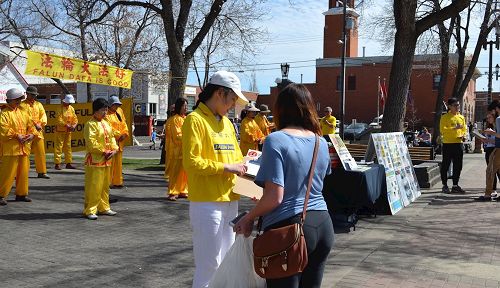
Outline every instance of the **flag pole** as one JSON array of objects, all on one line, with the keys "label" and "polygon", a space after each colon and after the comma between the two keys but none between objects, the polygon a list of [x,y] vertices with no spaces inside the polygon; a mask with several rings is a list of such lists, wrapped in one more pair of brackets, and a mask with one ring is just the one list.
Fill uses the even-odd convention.
[{"label": "flag pole", "polygon": [[384,114],[385,110],[385,104],[387,100],[388,96],[388,93],[386,83],[386,78],[384,78],[383,83],[383,87],[384,99],[383,104],[384,102],[382,109],[382,114]]},{"label": "flag pole", "polygon": [[378,81],[377,98],[377,126],[380,126],[380,98],[381,84],[380,80],[381,78],[382,77],[378,76]]}]

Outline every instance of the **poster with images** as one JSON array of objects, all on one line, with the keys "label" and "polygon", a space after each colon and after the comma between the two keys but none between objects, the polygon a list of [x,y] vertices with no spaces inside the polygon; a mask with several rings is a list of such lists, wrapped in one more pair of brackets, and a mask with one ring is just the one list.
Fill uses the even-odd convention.
[{"label": "poster with images", "polygon": [[372,134],[372,142],[375,148],[378,160],[380,164],[384,165],[386,174],[387,188],[388,199],[392,214],[396,213],[401,209],[417,199],[421,194],[417,179],[403,133],[399,132],[395,133],[382,133]]},{"label": "poster with images", "polygon": [[343,166],[344,170],[356,170],[358,167],[357,163],[348,150],[340,136],[336,134],[330,134],[328,135],[334,147]]}]

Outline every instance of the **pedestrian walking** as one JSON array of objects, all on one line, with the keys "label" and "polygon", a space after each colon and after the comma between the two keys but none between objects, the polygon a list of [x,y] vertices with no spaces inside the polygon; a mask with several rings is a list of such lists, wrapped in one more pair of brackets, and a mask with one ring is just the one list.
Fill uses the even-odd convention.
[{"label": "pedestrian walking", "polygon": [[85,195],[83,215],[90,220],[95,220],[98,218],[97,214],[112,216],[116,215],[115,211],[111,210],[109,202],[109,192],[110,174],[112,159],[118,150],[118,146],[116,142],[112,128],[108,122],[104,120],[109,105],[107,99],[99,98],[92,102],[93,116],[84,126],[84,135],[86,143],[85,170]]},{"label": "pedestrian walking", "polygon": [[36,87],[32,86],[28,86],[26,89],[26,100],[21,103],[20,108],[26,112],[29,116],[34,128],[33,131],[34,137],[31,146],[31,151],[34,155],[35,168],[39,178],[50,179],[50,178],[47,174],[46,161],[45,144],[43,131],[47,123],[47,118],[45,110],[42,104],[37,100],[38,92]]},{"label": "pedestrian walking", "polygon": [[0,137],[2,152],[2,160],[0,166],[0,206],[7,205],[6,197],[10,194],[14,179],[16,183],[15,194],[15,201],[29,202],[33,201],[28,196],[28,190],[29,158],[31,146],[31,142],[34,138],[32,121],[27,113],[19,108],[24,95],[22,91],[16,88],[12,88],[6,92],[7,104],[2,110],[0,117]]},{"label": "pedestrian walking", "polygon": [[157,137],[158,137],[156,128],[153,128],[150,140],[151,143],[152,141],[152,143],[149,148],[151,150],[153,147],[153,150],[156,150],[156,143]]},{"label": "pedestrian walking", "polygon": [[[235,231],[248,237],[251,233],[256,219],[262,216],[262,227],[265,231],[303,222],[303,230],[307,247],[308,263],[302,273],[298,273],[288,277],[275,279],[266,279],[268,288],[279,287],[293,288],[304,287],[313,288],[320,287],[327,258],[333,245],[334,235],[333,227],[322,192],[323,182],[324,177],[331,172],[329,152],[326,140],[321,137],[322,133],[311,94],[304,85],[292,83],[283,89],[278,96],[275,106],[275,121],[278,131],[271,134],[266,139],[261,157],[261,166],[255,180],[256,184],[264,188],[263,196],[254,208],[235,225]],[[310,168],[313,172],[313,179],[308,201],[305,207]],[[312,161],[315,150],[316,142],[318,146],[316,162],[312,167]],[[307,206],[305,219],[301,216]]]},{"label": "pedestrian walking", "polygon": [[72,132],[75,131],[78,121],[74,108],[70,105],[76,103],[72,94],[66,94],[59,109],[56,112],[56,119],[57,119],[54,148],[54,161],[56,170],[62,170],[61,165],[62,155],[63,151],[67,170],[68,169],[76,169],[72,164],[72,153],[71,140]]},{"label": "pedestrian walking", "polygon": [[190,207],[189,208],[190,224],[193,231],[193,246],[195,269],[192,286],[196,288],[207,287],[210,280],[234,241],[235,235],[228,223],[237,216],[239,195],[232,193],[235,181],[235,174],[243,175],[246,171],[246,167],[243,163],[243,157],[239,148],[234,129],[229,119],[225,116],[238,100],[242,103],[249,103],[242,93],[240,81],[233,73],[225,71],[219,71],[212,75],[207,85],[200,94],[196,109],[187,116],[182,127],[183,159],[183,165],[188,177]]},{"label": "pedestrian walking", "polygon": [[124,113],[120,106],[122,106],[122,103],[118,97],[114,95],[110,97],[109,106],[105,119],[109,123],[113,130],[113,134],[118,146],[118,150],[112,159],[111,169],[110,184],[111,188],[115,188],[120,189],[124,187],[123,182],[122,162],[123,154],[123,150],[125,145],[125,141],[129,136],[129,132]]}]

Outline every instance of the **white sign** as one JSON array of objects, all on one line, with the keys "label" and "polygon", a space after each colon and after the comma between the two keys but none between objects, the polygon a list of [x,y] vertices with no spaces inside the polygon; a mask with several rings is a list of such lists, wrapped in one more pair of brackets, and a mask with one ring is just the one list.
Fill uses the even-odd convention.
[{"label": "white sign", "polygon": [[0,103],[6,103],[6,92],[12,88],[16,88],[24,92],[28,85],[26,82],[12,64],[8,63],[2,67],[0,71]]},{"label": "white sign", "polygon": [[198,94],[196,92],[196,87],[190,87],[186,86],[184,92],[185,95],[194,95]]},{"label": "white sign", "polygon": [[344,170],[355,170],[359,167],[358,166],[355,160],[350,153],[346,147],[345,144],[341,138],[338,134],[330,134],[328,135],[344,168]]}]

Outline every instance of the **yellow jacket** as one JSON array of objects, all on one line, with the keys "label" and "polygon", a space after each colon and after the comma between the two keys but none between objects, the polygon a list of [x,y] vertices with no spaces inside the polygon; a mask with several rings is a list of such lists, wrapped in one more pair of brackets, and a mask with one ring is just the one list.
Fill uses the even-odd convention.
[{"label": "yellow jacket", "polygon": [[[453,114],[449,112],[441,116],[440,123],[440,130],[442,137],[442,143],[463,143],[462,137],[466,134],[466,127],[465,118],[460,114],[453,115]],[[458,124],[462,125],[462,129],[454,129]]]},{"label": "yellow jacket", "polygon": [[[31,120],[33,124],[33,134],[34,134],[36,138],[40,139],[44,139],[43,130],[43,129],[47,124],[47,118],[45,110],[42,104],[36,100],[31,103],[27,100],[26,100],[21,103],[20,108],[26,112],[30,117]],[[42,129],[42,130],[38,131],[34,126],[36,124],[41,125]]]},{"label": "yellow jacket", "polygon": [[33,133],[33,127],[28,114],[19,108],[13,110],[10,106],[6,106],[1,112],[0,117],[0,139],[2,151],[1,155],[6,156],[13,156],[30,155],[31,142],[26,142],[22,144],[17,139],[18,134],[25,135]]},{"label": "yellow jacket", "polygon": [[[336,119],[333,115],[329,116],[330,117],[324,116],[322,119],[321,117],[320,123],[323,136],[324,135],[335,134],[336,124]],[[329,126],[327,122],[333,124],[333,127]]]},{"label": "yellow jacket", "polygon": [[78,119],[75,113],[75,112],[74,108],[70,105],[66,107],[62,104],[61,103],[60,109],[57,110],[56,117],[57,122],[56,127],[56,132],[69,132],[66,126],[67,124],[74,125],[78,124]]},{"label": "yellow jacket", "polygon": [[271,133],[271,129],[270,127],[271,125],[269,121],[265,115],[259,113],[254,119],[257,124],[261,130],[261,131],[265,137]]},{"label": "yellow jacket", "polygon": [[182,127],[185,120],[185,117],[177,114],[169,118],[172,120],[166,122],[165,139],[165,144],[170,149],[166,150],[168,160],[182,159]]},{"label": "yellow jacket", "polygon": [[107,114],[105,118],[105,120],[109,123],[113,130],[113,133],[119,147],[119,151],[123,151],[123,149],[125,145],[125,141],[118,142],[118,138],[122,135],[126,135],[127,138],[129,136],[129,132],[125,117],[123,111],[120,107],[117,107],[117,108],[116,112],[112,112],[109,108]]},{"label": "yellow jacket", "polygon": [[114,138],[112,129],[109,123],[105,120],[99,121],[92,117],[84,126],[84,135],[86,151],[85,166],[91,166],[100,167],[111,166],[112,158],[106,160],[104,156],[104,152],[118,150],[115,138]]},{"label": "yellow jacket", "polygon": [[247,151],[250,149],[258,150],[258,141],[264,137],[264,135],[255,121],[256,120],[246,117],[242,121],[240,127],[240,140],[241,152],[246,155]]},{"label": "yellow jacket", "polygon": [[209,108],[205,104],[200,103],[197,109],[187,116],[182,127],[183,159],[183,165],[188,175],[189,195],[189,200],[199,202],[217,202],[239,200],[239,195],[232,193],[235,182],[235,174],[224,172],[224,164],[242,163],[243,159],[241,152],[239,148],[233,125],[228,118],[224,116],[221,120],[217,120]]}]

